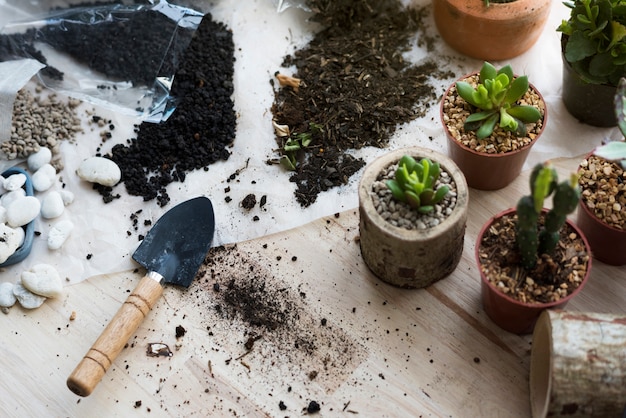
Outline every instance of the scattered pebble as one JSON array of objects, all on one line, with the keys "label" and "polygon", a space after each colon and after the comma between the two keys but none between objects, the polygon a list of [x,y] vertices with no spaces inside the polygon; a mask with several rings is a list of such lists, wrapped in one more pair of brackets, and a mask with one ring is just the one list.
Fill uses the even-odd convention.
[{"label": "scattered pebble", "polygon": [[21,282],[22,286],[34,294],[48,298],[58,297],[62,293],[63,287],[61,278],[58,272],[53,266],[46,264],[37,264],[30,269],[22,272],[21,277]]},{"label": "scattered pebble", "polygon": [[22,243],[25,235],[23,228],[20,227],[14,228],[3,223],[0,226],[0,263],[4,263],[9,257],[15,253]]},{"label": "scattered pebble", "polygon": [[59,217],[64,211],[65,207],[64,202],[60,193],[56,191],[50,191],[44,198],[41,205],[41,214],[43,218],[47,219],[51,219]]},{"label": "scattered pebble", "polygon": [[74,225],[71,221],[67,220],[62,220],[50,228],[49,234],[48,236],[47,245],[50,250],[56,250],[62,247],[62,246],[68,238],[70,234],[74,227]]},{"label": "scattered pebble", "polygon": [[43,192],[49,189],[54,183],[56,179],[56,169],[50,164],[45,164],[32,174],[32,183],[35,190],[39,192]]},{"label": "scattered pebble", "polygon": [[41,306],[45,302],[47,298],[43,296],[38,295],[30,291],[24,287],[21,283],[14,284],[13,292],[17,300],[23,308],[28,309],[35,309]]},{"label": "scattered pebble", "polygon": [[13,174],[4,179],[3,186],[6,191],[14,191],[22,188],[25,184],[27,178],[25,174],[21,173],[16,173],[18,174]]},{"label": "scattered pebble", "polygon": [[109,187],[115,186],[121,180],[121,173],[120,169],[116,163],[110,159],[102,157],[90,157],[83,161],[77,170],[77,175],[83,180]]},{"label": "scattered pebble", "polygon": [[64,190],[59,191],[59,193],[62,199],[64,205],[67,206],[74,202],[75,195],[71,191],[63,189]]},{"label": "scattered pebble", "polygon": [[17,300],[13,292],[14,284],[9,282],[0,283],[0,307],[7,308],[11,307],[15,304]]},{"label": "scattered pebble", "polygon": [[27,160],[27,164],[28,168],[31,172],[35,172],[45,165],[50,163],[52,158],[52,153],[49,148],[45,147],[41,147],[38,151],[30,155]]}]

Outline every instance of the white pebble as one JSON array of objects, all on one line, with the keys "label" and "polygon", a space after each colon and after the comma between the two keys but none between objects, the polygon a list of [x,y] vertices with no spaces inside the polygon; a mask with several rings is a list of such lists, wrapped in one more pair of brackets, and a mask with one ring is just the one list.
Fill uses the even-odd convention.
[{"label": "white pebble", "polygon": [[6,223],[7,215],[7,210],[5,207],[0,205],[0,223]]},{"label": "white pebble", "polygon": [[55,250],[60,248],[65,242],[69,236],[74,227],[74,225],[71,221],[63,220],[54,225],[50,230],[48,236],[47,245],[50,250]]},{"label": "white pebble", "polygon": [[36,218],[40,212],[41,204],[37,198],[33,196],[25,196],[17,199],[10,204],[7,209],[7,224],[12,227],[19,227],[27,224]]},{"label": "white pebble", "polygon": [[89,182],[111,187],[117,184],[121,178],[121,170],[114,161],[103,157],[90,157],[82,162],[77,170],[77,175],[82,179]]},{"label": "white pebble", "polygon": [[16,302],[16,298],[13,292],[14,284],[9,282],[0,283],[0,307],[7,308],[12,307]]},{"label": "white pebble", "polygon": [[37,264],[30,269],[22,272],[21,277],[21,282],[24,287],[36,295],[52,298],[56,297],[62,294],[63,287],[61,278],[58,272],[53,266],[46,264]]},{"label": "white pebble", "polygon": [[67,206],[74,202],[74,194],[70,191],[66,190],[62,189],[64,190],[59,191],[59,193],[65,206]]},{"label": "white pebble", "polygon": [[53,185],[56,178],[56,170],[51,164],[45,164],[32,174],[32,180],[33,188],[37,191],[42,192],[47,190]]},{"label": "white pebble", "polygon": [[25,234],[23,228],[13,228],[5,224],[0,224],[0,263],[4,263],[10,256],[14,254],[17,249],[19,248],[23,241]]},{"label": "white pebble", "polygon": [[17,190],[23,187],[26,182],[27,178],[25,174],[21,173],[16,173],[18,174],[13,174],[3,180],[3,186],[6,191],[12,191]]},{"label": "white pebble", "polygon": [[40,307],[44,303],[47,298],[33,293],[24,287],[21,283],[14,284],[13,292],[17,300],[23,308],[28,309],[34,309]]},{"label": "white pebble", "polygon": [[3,194],[0,198],[0,204],[6,208],[8,208],[13,201],[19,198],[26,196],[26,191],[23,189],[18,189],[14,191],[13,191]]},{"label": "white pebble", "polygon": [[59,192],[55,191],[51,191],[45,196],[41,205],[41,214],[43,218],[47,219],[51,219],[55,218],[59,216],[64,212],[65,206],[62,197]]},{"label": "white pebble", "polygon": [[46,164],[50,163],[52,155],[51,150],[47,147],[41,147],[40,150],[32,154],[28,157],[27,162],[28,167],[31,172],[35,172],[39,169]]}]

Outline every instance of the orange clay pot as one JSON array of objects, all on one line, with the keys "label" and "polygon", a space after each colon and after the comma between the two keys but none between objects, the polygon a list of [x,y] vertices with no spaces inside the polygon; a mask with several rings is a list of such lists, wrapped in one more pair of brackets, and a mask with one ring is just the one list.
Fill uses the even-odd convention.
[{"label": "orange clay pot", "polygon": [[486,7],[483,0],[433,0],[433,10],[435,22],[441,37],[453,48],[459,52],[470,57],[485,60],[504,60],[520,55],[533,46],[540,36],[548,18],[552,1],[546,0],[518,0],[508,3],[491,3]]}]

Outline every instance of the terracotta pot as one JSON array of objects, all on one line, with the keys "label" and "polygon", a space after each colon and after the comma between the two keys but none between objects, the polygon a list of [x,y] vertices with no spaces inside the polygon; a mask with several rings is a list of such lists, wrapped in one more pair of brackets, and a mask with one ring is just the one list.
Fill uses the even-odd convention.
[{"label": "terracotta pot", "polygon": [[605,84],[595,84],[585,82],[566,59],[563,52],[565,43],[567,37],[562,37],[562,61],[563,65],[562,84],[562,100],[564,105],[570,114],[583,123],[599,127],[612,127],[617,125],[614,104],[614,99],[617,87]]},{"label": "terracotta pot", "polygon": [[590,210],[582,199],[579,204],[576,221],[577,225],[581,229],[588,239],[593,257],[602,262],[611,265],[620,266],[626,264],[626,231],[617,229],[603,222],[593,213]]},{"label": "terracotta pot", "polygon": [[[446,135],[449,155],[463,172],[470,187],[481,190],[497,190],[505,187],[518,177],[532,147],[544,131],[548,120],[548,113],[544,98],[531,83],[530,88],[536,92],[544,103],[544,111],[543,122],[541,130],[530,144],[512,152],[492,154],[475,151],[456,140],[447,127],[443,117],[445,98],[449,95],[454,83],[447,88],[440,104],[440,118]],[[458,80],[462,80],[478,73],[476,72],[463,76]],[[490,167],[487,172],[484,167]]]},{"label": "terracotta pot", "polygon": [[541,34],[549,15],[552,1],[540,0],[518,0],[508,3],[498,4],[492,2],[487,8],[482,0],[433,0],[433,13],[436,25],[441,36],[452,48],[465,55],[483,60],[505,60],[522,54],[535,44]]},{"label": "terracotta pot", "polygon": [[[456,267],[462,255],[469,199],[467,186],[464,176],[454,162],[446,156],[430,149],[418,147],[411,147],[393,151],[378,158],[367,166],[361,179],[358,190],[360,222],[360,246],[363,259],[373,273],[382,280],[393,285],[406,288],[420,288],[425,287],[449,275]],[[457,201],[452,213],[437,226],[424,230],[409,230],[395,226],[388,222],[376,211],[370,195],[373,183],[385,168],[398,162],[405,153],[417,159],[427,158],[440,164],[442,170],[448,173],[457,185]]]},{"label": "terracotta pot", "polygon": [[[527,304],[519,301],[503,293],[490,283],[480,267],[479,251],[483,235],[498,218],[515,213],[515,209],[511,208],[500,212],[485,223],[478,234],[475,246],[475,258],[481,278],[481,296],[483,308],[491,320],[502,329],[517,334],[528,334],[533,332],[535,324],[541,313],[547,309],[562,308],[581,291],[588,280],[592,265],[592,257],[588,260],[586,273],[580,285],[570,294],[558,301],[538,304]],[[578,227],[568,220],[567,225],[575,231],[578,236],[582,238],[587,252],[591,253],[589,244],[584,234]]]}]

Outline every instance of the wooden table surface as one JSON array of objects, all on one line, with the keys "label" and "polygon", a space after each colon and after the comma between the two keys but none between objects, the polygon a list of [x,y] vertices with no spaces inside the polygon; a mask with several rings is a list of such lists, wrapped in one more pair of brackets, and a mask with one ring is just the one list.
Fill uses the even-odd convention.
[{"label": "wooden table surface", "polygon": [[[65,380],[141,277],[141,271],[106,274],[65,288],[63,296],[29,312],[15,305],[2,319],[0,344],[2,375],[0,386],[2,416],[106,417],[119,416],[302,416],[312,400],[320,405],[318,416],[404,417],[409,416],[477,417],[482,416],[524,417],[530,415],[528,377],[532,336],[517,336],[497,328],[484,313],[479,298],[479,279],[473,253],[477,230],[491,215],[512,205],[527,188],[527,171],[510,186],[498,192],[470,191],[470,210],[463,256],[454,274],[423,290],[397,289],[376,279],[362,262],[358,242],[358,214],[356,209],[318,220],[301,228],[245,242],[226,249],[213,249],[199,277],[188,290],[169,287],[90,397],[80,398],[67,389]],[[593,312],[624,313],[626,304],[626,275],[623,269],[594,262],[591,278],[583,292],[567,306],[568,310]],[[253,287],[276,301],[292,317],[272,330],[259,329],[225,311],[228,282]],[[172,357],[148,357],[146,350],[148,343],[165,343],[172,349]],[[575,169],[579,159],[555,161],[562,176]],[[176,328],[186,331],[177,340]]]}]

